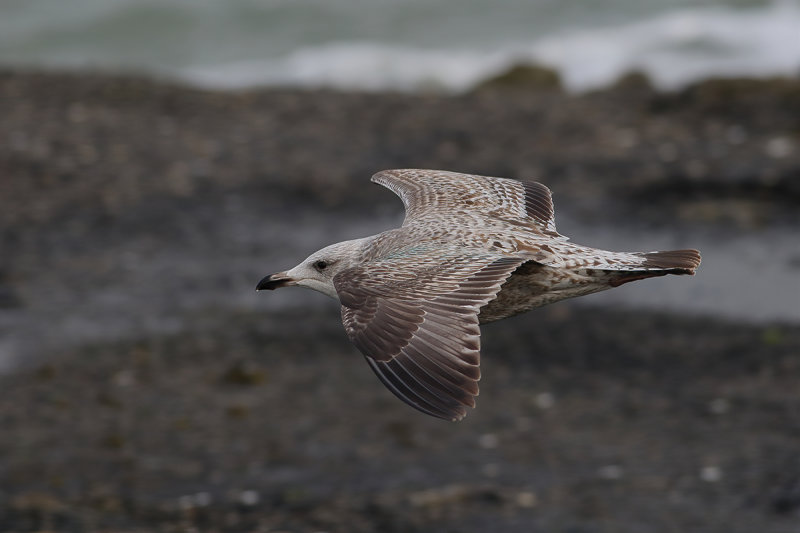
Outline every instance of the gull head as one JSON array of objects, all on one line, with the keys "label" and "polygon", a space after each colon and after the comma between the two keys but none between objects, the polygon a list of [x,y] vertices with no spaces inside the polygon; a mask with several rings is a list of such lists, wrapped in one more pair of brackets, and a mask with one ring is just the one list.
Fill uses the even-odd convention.
[{"label": "gull head", "polygon": [[337,274],[358,264],[364,244],[369,238],[346,241],[330,245],[312,254],[297,266],[291,269],[266,276],[256,285],[256,290],[272,290],[287,286],[300,286],[312,289],[334,298],[338,298],[333,279]]}]

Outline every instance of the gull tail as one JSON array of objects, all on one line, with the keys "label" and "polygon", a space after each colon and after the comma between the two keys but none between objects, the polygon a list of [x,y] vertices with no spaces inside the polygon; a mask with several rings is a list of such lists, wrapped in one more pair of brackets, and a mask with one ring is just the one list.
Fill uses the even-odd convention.
[{"label": "gull tail", "polygon": [[694,275],[696,268],[700,265],[701,257],[699,251],[692,249],[684,249],[682,250],[663,251],[643,253],[645,260],[642,265],[645,269],[664,269],[670,271],[667,273]]},{"label": "gull tail", "polygon": [[609,282],[613,288],[632,281],[671,274],[686,275],[694,275],[697,268],[700,264],[701,258],[699,251],[692,249],[646,252],[635,254],[642,257],[641,270],[636,268],[625,271],[621,271]]}]

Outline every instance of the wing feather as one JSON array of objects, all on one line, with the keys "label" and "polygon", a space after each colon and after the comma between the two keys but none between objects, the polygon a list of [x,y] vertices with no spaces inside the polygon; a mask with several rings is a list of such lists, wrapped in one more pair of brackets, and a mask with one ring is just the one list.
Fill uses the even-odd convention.
[{"label": "wing feather", "polygon": [[405,225],[421,219],[449,217],[454,213],[470,212],[477,216],[498,218],[534,227],[541,231],[557,235],[554,219],[554,209],[550,190],[543,184],[536,182],[523,182],[511,179],[467,174],[437,170],[413,169],[397,169],[379,172],[372,177],[372,181],[388,188],[400,197],[404,204],[406,212]]},{"label": "wing feather", "polygon": [[[406,284],[399,293],[392,291],[391,272],[382,265],[364,265],[339,274],[333,279],[338,292],[347,294],[347,305],[342,305],[342,318],[348,336],[365,356],[370,366],[383,383],[399,398],[413,407],[432,416],[452,420],[462,419],[468,407],[473,407],[480,377],[480,333],[478,321],[478,310],[497,295],[502,284],[524,260],[519,258],[477,257],[465,255],[459,259],[450,260],[439,273],[428,270],[416,289]],[[439,279],[454,281],[452,290],[441,295],[429,288]]]}]

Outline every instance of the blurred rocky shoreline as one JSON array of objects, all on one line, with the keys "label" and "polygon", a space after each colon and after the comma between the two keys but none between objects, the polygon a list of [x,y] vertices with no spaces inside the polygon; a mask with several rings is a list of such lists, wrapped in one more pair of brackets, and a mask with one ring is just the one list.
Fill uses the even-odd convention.
[{"label": "blurred rocky shoreline", "polygon": [[[530,74],[520,67],[463,95],[416,95],[273,89],[227,92],[207,91],[140,78],[82,74],[0,72],[0,94],[3,118],[0,170],[3,176],[0,218],[4,246],[12,246],[42,224],[83,223],[106,220],[151,199],[182,199],[204,191],[223,192],[240,190],[260,195],[263,202],[297,200],[345,210],[392,203],[394,199],[367,183],[368,176],[383,168],[446,168],[464,172],[544,180],[563,203],[592,218],[615,217],[633,212],[655,219],[661,216],[691,221],[762,225],[784,216],[796,221],[800,190],[800,79],[710,79],[670,94],[653,90],[644,75],[630,74],[608,89],[580,95],[569,94],[534,68]],[[652,203],[667,204],[667,209],[651,209]]]},{"label": "blurred rocky shoreline", "polygon": [[[662,232],[666,243],[690,246],[699,231],[722,243],[746,233],[769,249],[773,237],[800,230],[800,80],[708,80],[674,93],[657,92],[642,75],[631,74],[605,90],[578,95],[566,93],[548,72],[522,66],[463,95],[347,93],[322,90],[265,89],[219,93],[142,78],[85,73],[0,72],[0,477],[0,531],[393,531],[794,532],[800,520],[800,394],[800,326],[791,319],[754,323],[649,308],[638,310],[564,303],[483,328],[484,379],[477,409],[458,425],[428,419],[397,401],[383,388],[344,336],[335,302],[303,293],[255,296],[252,291],[259,278],[334,240],[363,235],[399,224],[403,209],[394,194],[368,182],[370,174],[386,168],[431,168],[543,181],[555,192],[557,223]],[[743,248],[740,256],[755,268],[724,288],[742,292],[755,279],[774,275],[769,255]],[[721,272],[712,255],[692,282],[698,297]],[[800,272],[800,245],[780,251],[785,273]],[[800,290],[789,283],[774,288],[785,295]]]}]

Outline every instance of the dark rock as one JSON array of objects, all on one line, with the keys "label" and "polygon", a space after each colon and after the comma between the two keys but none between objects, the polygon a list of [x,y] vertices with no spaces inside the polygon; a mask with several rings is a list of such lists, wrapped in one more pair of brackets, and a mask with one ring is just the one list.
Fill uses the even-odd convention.
[{"label": "dark rock", "polygon": [[532,92],[543,91],[561,91],[563,87],[559,73],[554,69],[538,65],[520,64],[513,66],[506,71],[494,77],[488,79],[477,85],[474,91],[478,92],[494,90]]}]

